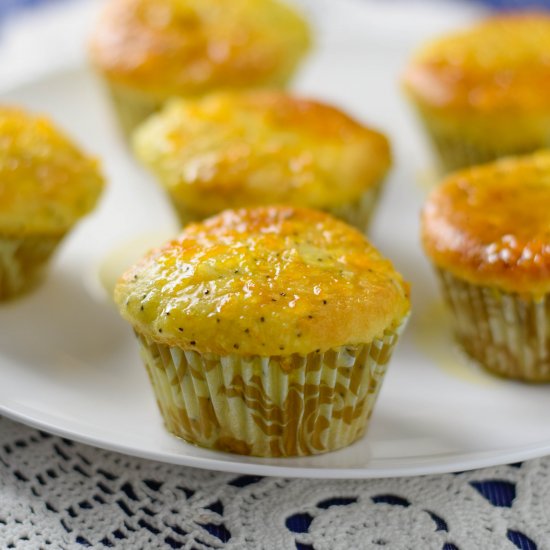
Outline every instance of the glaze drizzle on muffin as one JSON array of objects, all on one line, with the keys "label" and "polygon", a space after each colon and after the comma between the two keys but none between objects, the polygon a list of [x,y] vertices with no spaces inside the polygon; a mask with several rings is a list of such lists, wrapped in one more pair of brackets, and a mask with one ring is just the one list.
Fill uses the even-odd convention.
[{"label": "glaze drizzle on muffin", "polygon": [[389,262],[378,253],[359,232],[325,214],[306,209],[286,207],[269,207],[227,212],[201,223],[188,226],[176,240],[153,252],[122,277],[114,293],[123,315],[138,331],[159,342],[205,353],[249,355],[285,355],[323,350],[343,345],[367,342],[382,335],[386,329],[396,328],[408,311],[408,288]]},{"label": "glaze drizzle on muffin", "polygon": [[455,275],[475,284],[492,285],[507,291],[541,296],[550,291],[550,152],[545,151],[529,156],[505,159],[495,163],[462,171],[448,177],[443,184],[432,193],[423,213],[423,242],[428,254],[438,267],[448,270]]},{"label": "glaze drizzle on muffin", "polygon": [[193,95],[217,88],[234,88],[284,84],[309,46],[310,39],[307,24],[290,8],[276,0],[113,0],[108,3],[92,37],[91,54],[95,66],[112,82],[164,99],[173,95]]},{"label": "glaze drizzle on muffin", "polygon": [[435,40],[427,44],[415,55],[405,74],[405,87],[416,99],[437,108],[490,113],[515,109],[523,111],[550,107],[550,96],[544,92],[550,85],[550,15],[542,12],[500,15],[491,17],[468,29]]},{"label": "glaze drizzle on muffin", "polygon": [[63,234],[80,218],[93,208],[104,186],[104,181],[99,169],[99,161],[84,154],[45,117],[32,115],[16,108],[0,107],[0,232],[5,235],[50,234]]},{"label": "glaze drizzle on muffin", "polygon": [[219,212],[227,208],[274,204],[287,204],[325,209],[342,206],[359,199],[366,190],[377,187],[382,181],[391,163],[389,142],[383,135],[360,124],[337,108],[318,102],[274,91],[243,93],[217,93],[198,100],[179,100],[171,102],[162,112],[148,120],[135,134],[134,148],[141,161],[153,171],[175,201],[204,216]]}]

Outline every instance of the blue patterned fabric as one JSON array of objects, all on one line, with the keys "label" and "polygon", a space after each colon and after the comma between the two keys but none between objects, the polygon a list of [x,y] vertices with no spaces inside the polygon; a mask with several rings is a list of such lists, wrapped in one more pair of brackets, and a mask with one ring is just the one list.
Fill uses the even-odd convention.
[{"label": "blue patterned fabric", "polygon": [[[487,502],[496,507],[506,507],[511,508],[516,498],[516,488],[515,484],[503,479],[484,479],[479,481],[471,481],[470,484]],[[287,518],[285,526],[291,532],[296,535],[296,550],[315,550],[314,546],[300,541],[302,535],[307,535],[315,516],[322,512],[309,510],[292,514]],[[538,546],[523,532],[509,529],[506,534],[509,541],[520,550],[537,550]],[[371,497],[372,503],[391,506],[407,507],[411,505],[409,501],[400,496],[389,494],[382,494]],[[327,499],[316,504],[317,509],[326,510],[333,506],[343,506],[354,505],[359,498],[351,495],[342,499],[342,497]],[[426,514],[430,516],[434,523],[434,531],[440,531],[449,532],[447,521],[432,511],[425,509]],[[455,543],[445,543],[440,550],[462,550]],[[379,546],[386,546],[390,542],[379,540]],[[509,465],[509,468],[521,468],[522,464]]]},{"label": "blue patterned fabric", "polygon": [[500,9],[513,9],[536,8],[550,9],[550,0],[483,0],[483,3],[493,8]]},{"label": "blue patterned fabric", "polygon": [[65,0],[0,0],[0,21],[18,11],[26,9],[35,7],[40,5],[51,4],[63,1]]}]

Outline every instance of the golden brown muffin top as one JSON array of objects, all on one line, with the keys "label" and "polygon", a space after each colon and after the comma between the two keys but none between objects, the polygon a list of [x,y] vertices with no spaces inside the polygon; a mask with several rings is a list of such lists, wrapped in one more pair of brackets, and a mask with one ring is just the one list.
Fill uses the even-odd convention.
[{"label": "golden brown muffin top", "polygon": [[494,163],[459,172],[447,178],[444,183],[431,194],[423,212],[423,242],[427,253],[436,265],[472,283],[538,297],[550,292],[550,150],[527,156],[505,159]]},{"label": "golden brown muffin top", "polygon": [[206,216],[228,208],[282,203],[319,208],[330,208],[357,200],[366,189],[379,183],[386,173],[391,163],[389,144],[383,135],[361,125],[334,107],[274,91],[259,91],[244,93],[218,93],[194,100],[176,100],[141,126],[135,135],[134,148],[137,155],[157,176],[170,193],[191,209]]},{"label": "golden brown muffin top", "polygon": [[44,116],[31,115],[19,109],[0,106],[0,232],[9,235],[21,235],[40,232],[57,234],[65,232],[80,218],[93,208],[104,186],[104,181],[99,171],[98,162],[94,159],[86,156]]},{"label": "golden brown muffin top", "polygon": [[550,14],[531,12],[502,15],[491,17],[466,30],[434,40],[419,50],[410,63],[405,73],[404,83],[407,90],[415,99],[431,107],[461,111],[492,112],[503,110],[534,110],[550,108],[550,94],[546,93],[550,86]]},{"label": "golden brown muffin top", "polygon": [[339,346],[366,343],[399,325],[409,310],[408,286],[388,261],[381,256],[360,232],[324,213],[307,209],[287,207],[267,207],[224,212],[203,222],[187,226],[178,238],[153,251],[123,275],[115,289],[115,299],[123,316],[136,330],[157,342],[204,353],[273,356],[310,353]]},{"label": "golden brown muffin top", "polygon": [[90,49],[93,63],[110,81],[163,99],[172,95],[186,95],[199,94],[215,88],[234,88],[284,84],[309,46],[310,39],[308,27],[304,20],[289,7],[276,0],[110,0],[92,35]]}]

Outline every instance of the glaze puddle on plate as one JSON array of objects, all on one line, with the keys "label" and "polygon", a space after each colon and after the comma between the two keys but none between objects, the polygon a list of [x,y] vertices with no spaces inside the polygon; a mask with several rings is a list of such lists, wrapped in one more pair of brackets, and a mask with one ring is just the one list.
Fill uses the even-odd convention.
[{"label": "glaze puddle on plate", "polygon": [[452,331],[451,318],[444,301],[435,301],[417,316],[417,322],[412,336],[414,341],[427,356],[431,357],[436,365],[448,374],[460,380],[476,385],[489,386],[497,384],[499,379],[485,372],[464,354],[452,337]]},{"label": "glaze puddle on plate", "polygon": [[96,269],[94,280],[97,286],[111,298],[117,281],[122,274],[149,251],[160,246],[167,241],[177,235],[177,231],[160,231],[145,234],[131,239],[112,248],[100,261]]}]

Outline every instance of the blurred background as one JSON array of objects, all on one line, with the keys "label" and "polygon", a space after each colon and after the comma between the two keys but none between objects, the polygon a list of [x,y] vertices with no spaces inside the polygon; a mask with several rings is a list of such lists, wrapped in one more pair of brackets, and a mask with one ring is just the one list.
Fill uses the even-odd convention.
[{"label": "blurred background", "polygon": [[[0,19],[5,19],[18,11],[25,9],[31,9],[49,4],[57,4],[73,2],[77,2],[80,0],[0,0]],[[528,7],[550,9],[550,0],[454,0],[465,2],[463,1],[475,2],[486,5],[487,7],[495,9],[515,9]],[[388,3],[396,0],[378,0]],[[408,0],[413,3],[416,0]]]},{"label": "blurred background", "polygon": [[[98,8],[105,0],[0,0],[0,88],[12,87],[31,78],[37,78],[43,74],[81,64],[86,57],[85,44],[89,29],[96,17]],[[347,33],[337,29],[339,21],[339,6],[345,3],[349,8],[361,3],[361,9],[357,9],[357,24],[361,24],[365,32],[394,37],[395,41],[407,40],[409,44],[420,42],[424,37],[448,30],[450,20],[454,29],[490,10],[533,9],[550,9],[550,0],[310,0],[286,0],[303,7],[310,19],[317,24],[318,34],[323,34],[323,41],[327,43],[327,35],[339,36],[340,43]],[[369,13],[374,17],[364,18],[366,3],[369,7]],[[349,24],[349,17],[346,22],[341,21],[341,25]]]}]

